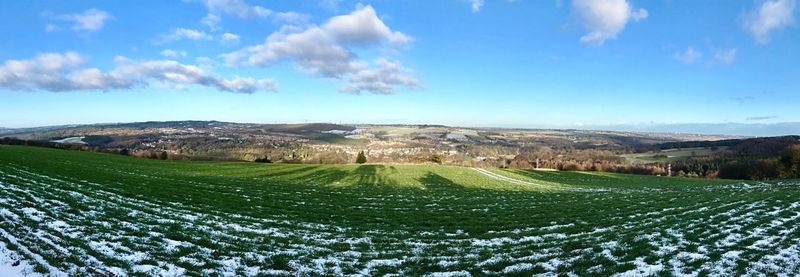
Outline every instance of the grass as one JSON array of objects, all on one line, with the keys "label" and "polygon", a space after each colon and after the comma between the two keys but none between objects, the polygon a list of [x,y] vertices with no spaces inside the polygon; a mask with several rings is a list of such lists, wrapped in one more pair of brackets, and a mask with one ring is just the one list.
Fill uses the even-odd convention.
[{"label": "grass", "polygon": [[428,165],[310,165],[159,161],[104,154],[0,145],[0,243],[40,273],[87,275],[96,272],[120,275],[220,275],[312,275],[385,274],[422,275],[435,272],[477,275],[528,275],[539,273],[590,275],[609,275],[614,273],[667,275],[682,272],[706,275],[799,274],[800,246],[800,191],[794,181],[759,183],[597,173],[489,169],[494,173],[538,186],[498,180],[468,168]]},{"label": "grass", "polygon": [[657,151],[653,151],[641,153],[621,155],[628,160],[637,163],[651,163],[662,162],[660,163],[675,161],[685,160],[691,157],[708,155],[716,151],[723,150],[727,147],[721,147],[717,150],[713,150],[709,147],[697,147],[693,148],[682,148],[668,149]]}]

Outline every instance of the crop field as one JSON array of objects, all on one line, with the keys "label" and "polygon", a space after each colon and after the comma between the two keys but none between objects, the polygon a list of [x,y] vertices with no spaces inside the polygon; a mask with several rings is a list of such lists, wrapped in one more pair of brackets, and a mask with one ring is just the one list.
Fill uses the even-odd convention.
[{"label": "crop field", "polygon": [[620,275],[624,276],[671,275],[799,275],[800,269],[800,184],[796,181],[754,182],[726,181],[597,173],[464,168],[433,165],[309,165],[160,161],[105,154],[14,146],[0,146],[0,273],[65,276],[84,275],[213,275],[271,276],[276,275],[420,275],[443,276]]}]

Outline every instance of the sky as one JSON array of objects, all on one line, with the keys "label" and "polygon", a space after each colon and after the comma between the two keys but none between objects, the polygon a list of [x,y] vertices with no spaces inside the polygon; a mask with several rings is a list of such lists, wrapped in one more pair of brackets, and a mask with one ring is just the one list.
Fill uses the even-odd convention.
[{"label": "sky", "polygon": [[0,126],[13,128],[65,124],[184,120],[212,120],[258,123],[294,123],[303,122],[437,124],[465,126],[568,128],[616,126],[635,129],[655,125],[716,124],[763,125],[800,121],[800,35],[797,0],[688,1],[668,0],[639,1],[627,0],[442,0],[432,1],[260,0],[90,1],[4,1],[0,16]]}]

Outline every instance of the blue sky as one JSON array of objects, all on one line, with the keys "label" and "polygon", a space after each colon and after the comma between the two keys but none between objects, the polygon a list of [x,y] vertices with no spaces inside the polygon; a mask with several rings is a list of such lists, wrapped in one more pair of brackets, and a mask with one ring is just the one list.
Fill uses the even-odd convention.
[{"label": "blue sky", "polygon": [[195,119],[246,122],[422,123],[467,126],[526,127],[565,127],[691,123],[768,123],[800,121],[797,105],[800,101],[800,34],[796,0],[742,1],[658,1],[594,0],[532,1],[528,0],[336,1],[187,0],[183,1],[26,1],[6,1],[0,12],[0,127],[21,127],[63,124]]}]

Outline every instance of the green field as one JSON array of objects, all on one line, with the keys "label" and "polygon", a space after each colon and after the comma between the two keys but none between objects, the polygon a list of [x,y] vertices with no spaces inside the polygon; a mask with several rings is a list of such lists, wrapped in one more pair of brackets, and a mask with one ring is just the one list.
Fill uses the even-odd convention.
[{"label": "green field", "polygon": [[539,273],[558,275],[721,275],[800,275],[800,187],[796,181],[756,182],[722,181],[586,172],[564,172],[490,169],[488,173],[468,168],[431,165],[309,165],[157,161],[106,154],[0,145],[0,262],[5,263],[3,270],[19,270],[26,273],[62,276],[85,275],[381,275],[385,274],[451,276],[519,275],[528,276]]},{"label": "green field", "polygon": [[708,147],[697,147],[693,148],[683,148],[667,149],[658,151],[654,151],[642,153],[629,154],[621,155],[629,161],[637,163],[644,163],[667,162],[685,160],[691,157],[708,155],[716,151],[722,150],[723,150],[727,147],[719,147],[715,151]]}]

